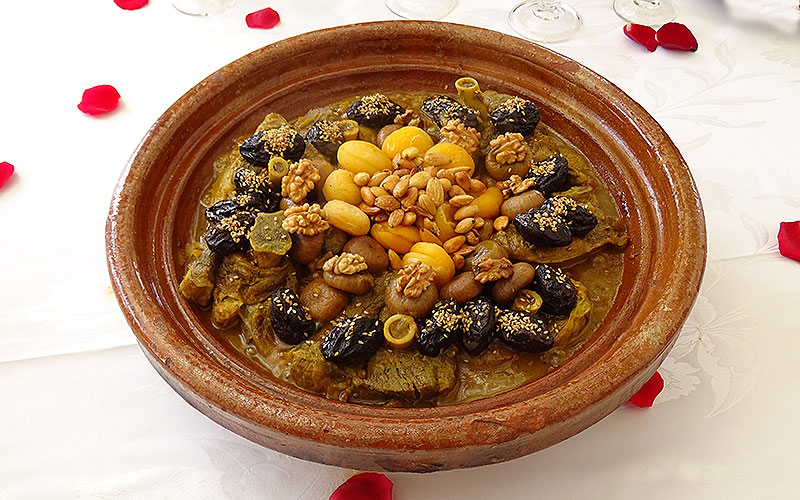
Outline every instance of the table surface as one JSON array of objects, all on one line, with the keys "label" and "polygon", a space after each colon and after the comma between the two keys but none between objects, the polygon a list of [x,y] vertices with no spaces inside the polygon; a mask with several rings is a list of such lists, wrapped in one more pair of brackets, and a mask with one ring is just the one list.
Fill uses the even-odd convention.
[{"label": "table surface", "polygon": [[[336,25],[396,18],[377,0],[239,1],[232,9],[209,19],[178,14],[167,0],[153,0],[140,11],[122,11],[109,0],[3,2],[0,8],[0,66],[3,70],[0,98],[0,160],[14,163],[18,172],[0,191],[0,217],[2,221],[0,313],[0,498],[138,498],[325,499],[352,471],[305,462],[260,447],[220,427],[185,403],[154,371],[141,352],[115,301],[107,273],[104,249],[104,226],[110,197],[124,163],[155,119],[190,87],[221,66],[262,46],[300,33]],[[686,158],[702,196],[708,225],[709,261],[701,292],[673,350],[660,369],[667,385],[650,410],[625,405],[591,428],[538,454],[493,466],[425,475],[391,474],[397,500],[441,498],[617,498],[796,498],[800,489],[799,372],[800,264],[778,255],[776,237],[779,221],[800,220],[800,126],[800,17],[795,1],[678,1],[679,20],[692,28],[700,43],[697,53],[647,52],[626,38],[609,0],[572,0],[586,23],[576,38],[549,46],[600,73],[641,103],[666,129]],[[462,1],[445,20],[511,33],[505,14],[516,2]],[[92,118],[75,109],[83,89],[103,83],[115,85],[123,97],[118,111]],[[279,11],[283,21],[273,30],[247,29],[243,16],[268,5]]]}]

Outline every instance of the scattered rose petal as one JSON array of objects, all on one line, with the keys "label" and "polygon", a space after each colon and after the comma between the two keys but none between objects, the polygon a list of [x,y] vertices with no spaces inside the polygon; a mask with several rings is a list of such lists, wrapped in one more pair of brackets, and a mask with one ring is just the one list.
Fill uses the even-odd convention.
[{"label": "scattered rose petal", "polygon": [[338,487],[329,498],[329,500],[392,500],[392,494],[393,484],[385,475],[377,473],[361,473],[350,478]]},{"label": "scattered rose petal", "polygon": [[87,114],[93,115],[97,115],[109,112],[117,108],[121,96],[113,86],[109,85],[100,85],[85,90],[81,101],[78,105],[78,109]]},{"label": "scattered rose petal", "polygon": [[639,24],[629,23],[624,26],[623,30],[626,36],[631,39],[644,46],[647,50],[651,52],[655,51],[658,46],[658,42],[656,40],[656,32],[652,27]]},{"label": "scattered rose petal", "polygon": [[698,42],[690,30],[684,24],[671,22],[664,25],[656,32],[656,40],[661,47],[672,50],[695,51],[698,49]]},{"label": "scattered rose petal", "polygon": [[792,222],[781,222],[778,234],[778,245],[780,254],[793,260],[800,261],[800,221],[796,221]]},{"label": "scattered rose petal", "polygon": [[655,372],[653,376],[644,384],[636,394],[630,398],[630,402],[639,407],[652,407],[655,399],[664,387],[664,381],[659,372]]},{"label": "scattered rose petal", "polygon": [[14,167],[11,163],[5,162],[0,162],[0,188],[10,179],[14,172]]},{"label": "scattered rose petal", "polygon": [[270,7],[250,13],[246,17],[246,23],[248,27],[255,28],[270,29],[277,25],[280,21],[280,17],[278,13]]},{"label": "scattered rose petal", "polygon": [[115,4],[122,9],[127,10],[136,10],[141,8],[148,4],[148,0],[114,0]]}]

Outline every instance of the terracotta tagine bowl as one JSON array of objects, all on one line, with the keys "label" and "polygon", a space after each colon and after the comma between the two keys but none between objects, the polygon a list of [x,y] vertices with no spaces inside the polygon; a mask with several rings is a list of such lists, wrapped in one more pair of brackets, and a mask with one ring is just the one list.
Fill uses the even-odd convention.
[{"label": "terracotta tagine bowl", "polygon": [[[346,26],[309,33],[272,44],[247,55],[209,76],[170,107],[148,132],[125,169],[113,197],[106,232],[109,270],[118,300],[148,359],[162,376],[189,403],[219,424],[259,444],[302,459],[356,469],[422,472],[475,466],[513,459],[546,448],[589,427],[623,404],[654,372],[668,352],[697,295],[706,257],[705,225],[700,200],[687,167],[677,148],[653,118],[613,84],[572,60],[524,40],[488,30],[444,23],[397,21]],[[177,286],[184,271],[179,262],[200,195],[211,178],[213,160],[229,148],[235,136],[247,135],[270,110],[295,118],[310,108],[348,96],[378,91],[442,90],[464,75],[475,77],[484,88],[527,97],[540,105],[542,121],[573,142],[594,164],[626,218],[630,238],[621,288],[610,312],[594,336],[565,364],[542,378],[501,395],[458,405],[419,409],[379,408],[328,400],[281,382],[216,337],[199,312],[182,299]]]}]

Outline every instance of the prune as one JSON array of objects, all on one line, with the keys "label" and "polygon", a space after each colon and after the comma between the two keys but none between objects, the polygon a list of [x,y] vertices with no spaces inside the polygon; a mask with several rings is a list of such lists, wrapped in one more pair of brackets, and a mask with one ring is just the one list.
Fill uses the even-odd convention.
[{"label": "prune", "polygon": [[279,288],[271,295],[272,305],[270,311],[271,324],[276,336],[284,342],[293,345],[297,344],[309,338],[314,332],[316,324],[302,305],[296,293],[288,288]]},{"label": "prune", "polygon": [[278,128],[260,131],[245,140],[240,147],[240,152],[243,158],[250,164],[261,167],[267,167],[272,156],[279,156],[288,161],[298,161],[303,155],[305,151],[305,139],[292,128],[284,125]]},{"label": "prune", "polygon": [[579,204],[572,198],[561,196],[555,196],[546,200],[541,208],[552,212],[560,216],[565,219],[573,236],[585,236],[597,225],[598,221],[595,215],[587,208]]},{"label": "prune", "polygon": [[328,158],[335,158],[339,147],[344,141],[344,137],[341,129],[336,122],[325,120],[318,120],[309,129],[306,136],[306,140],[319,151]]},{"label": "prune", "polygon": [[372,128],[380,128],[386,125],[393,123],[395,117],[404,113],[405,109],[401,106],[382,94],[378,93],[373,95],[365,96],[353,102],[346,110],[345,117],[355,121],[364,126]]},{"label": "prune", "polygon": [[434,120],[439,127],[446,125],[448,121],[459,118],[466,128],[477,128],[478,124],[478,112],[462,104],[458,101],[451,97],[443,95],[437,95],[423,101],[420,110]]},{"label": "prune", "polygon": [[541,319],[526,311],[502,309],[496,312],[496,332],[499,338],[514,349],[526,352],[544,352],[553,347],[554,337]]},{"label": "prune", "polygon": [[341,364],[365,360],[372,356],[384,342],[383,329],[383,323],[379,320],[362,317],[346,317],[336,322],[321,344],[321,349],[325,359],[334,363]]},{"label": "prune", "polygon": [[252,195],[253,200],[242,199],[240,205],[252,206],[257,207],[259,200],[264,211],[271,212],[277,211],[280,200],[280,196],[274,192],[271,186],[268,173],[266,170],[259,172],[249,168],[243,168],[236,171],[233,180],[237,195]]},{"label": "prune", "polygon": [[552,315],[566,315],[574,308],[577,302],[577,291],[572,281],[563,270],[544,264],[539,264],[536,268],[531,288],[542,297],[542,302],[540,311]]},{"label": "prune", "polygon": [[526,137],[531,135],[534,131],[540,120],[540,112],[537,106],[531,101],[518,97],[512,97],[504,102],[493,111],[490,117],[491,121],[498,133],[502,134],[509,132],[519,133]]},{"label": "prune", "polygon": [[249,247],[248,234],[255,220],[252,214],[245,212],[239,212],[232,216],[223,219],[212,228],[205,236],[206,243],[210,250],[216,254],[221,255],[225,255],[237,252],[245,252]]},{"label": "prune", "polygon": [[205,213],[206,219],[213,224],[219,224],[224,219],[234,216],[242,208],[233,200],[222,200],[206,208]]},{"label": "prune", "polygon": [[494,333],[495,319],[495,307],[489,299],[483,296],[480,296],[466,303],[463,310],[463,327],[460,339],[461,344],[466,351],[471,355],[478,355],[486,349],[491,341]]},{"label": "prune", "polygon": [[566,221],[561,217],[549,211],[538,208],[525,213],[516,215],[513,222],[517,231],[523,239],[534,246],[557,247],[568,246],[572,240],[572,234]]},{"label": "prune", "polygon": [[547,195],[567,188],[569,184],[569,174],[568,161],[565,157],[559,156],[551,156],[543,160],[534,163],[525,178],[533,178],[536,182],[535,189]]},{"label": "prune", "polygon": [[440,352],[454,343],[463,333],[464,324],[462,311],[457,303],[451,299],[444,299],[436,303],[432,312],[425,320],[417,339],[419,352],[428,356],[438,356]]}]

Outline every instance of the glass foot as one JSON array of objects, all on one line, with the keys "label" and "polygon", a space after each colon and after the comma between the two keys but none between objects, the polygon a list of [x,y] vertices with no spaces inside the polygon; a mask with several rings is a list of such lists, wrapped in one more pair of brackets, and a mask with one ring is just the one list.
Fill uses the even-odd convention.
[{"label": "glass foot", "polygon": [[185,14],[199,16],[208,16],[220,13],[234,4],[235,0],[173,0],[172,3],[177,10]]},{"label": "glass foot", "polygon": [[539,42],[554,42],[571,38],[580,28],[583,22],[576,10],[570,6],[557,1],[545,1],[531,1],[520,3],[509,13],[509,22],[514,30],[522,36],[528,39]]},{"label": "glass foot", "polygon": [[385,5],[394,13],[401,17],[408,19],[418,19],[433,20],[442,18],[451,12],[457,4],[457,0],[385,0]]},{"label": "glass foot", "polygon": [[665,24],[675,19],[677,12],[675,5],[669,0],[615,0],[613,6],[616,13],[622,18],[633,23],[645,25],[656,26]]}]

